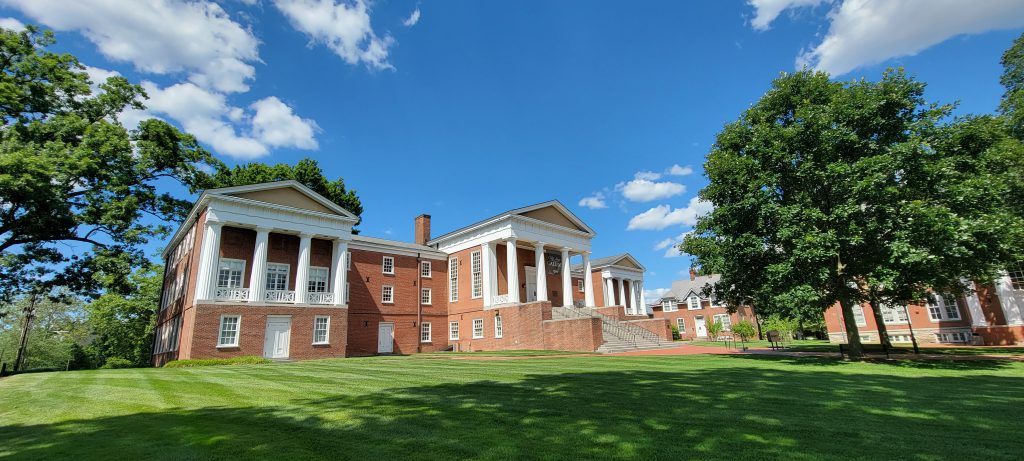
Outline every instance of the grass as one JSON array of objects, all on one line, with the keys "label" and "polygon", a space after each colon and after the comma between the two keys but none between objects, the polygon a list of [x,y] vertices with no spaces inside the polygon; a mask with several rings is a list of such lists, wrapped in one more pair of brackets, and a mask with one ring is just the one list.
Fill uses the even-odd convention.
[{"label": "grass", "polygon": [[[952,355],[1024,355],[1024,347],[996,347],[974,346],[948,347],[927,345],[919,348],[921,354]],[[838,352],[839,346],[826,340],[796,340],[784,342],[785,350],[801,352]],[[893,346],[890,353],[901,354],[913,354],[912,345],[899,343]],[[703,341],[690,341],[685,344],[713,347],[724,347],[725,342]],[[754,340],[745,342],[747,346],[753,348],[768,348],[771,344],[767,341]],[[882,353],[880,345],[876,343],[868,343],[864,345],[866,350],[873,353]],[[736,346],[743,344],[736,340]]]},{"label": "grass", "polygon": [[238,356],[240,357],[224,358],[202,359],[174,360],[162,365],[166,368],[180,368],[195,367],[212,366],[235,365],[244,365],[265,364],[273,362],[270,359],[258,356]]},{"label": "grass", "polygon": [[0,459],[439,459],[623,459],[679,460],[698,459],[755,460],[918,459],[922,460],[1017,459],[1024,450],[1019,409],[1024,408],[1024,363],[1009,361],[906,361],[887,363],[850,363],[828,358],[747,356],[561,357],[503,361],[446,360],[424,355],[195,368],[106,370],[18,375],[0,380]]}]

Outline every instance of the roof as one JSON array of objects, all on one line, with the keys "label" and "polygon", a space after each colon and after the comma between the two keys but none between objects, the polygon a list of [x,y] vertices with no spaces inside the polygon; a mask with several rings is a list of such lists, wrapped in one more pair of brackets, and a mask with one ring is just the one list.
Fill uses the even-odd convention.
[{"label": "roof", "polygon": [[349,218],[358,219],[357,216],[301,183],[295,180],[278,181],[261,183],[212,189],[205,190],[201,196],[214,195],[229,195],[252,192],[284,188],[291,188],[296,190],[332,211]]},{"label": "roof", "polygon": [[443,258],[447,258],[447,254],[439,251],[437,249],[424,245],[419,244],[359,235],[352,235],[352,243],[356,245],[361,244],[365,244],[368,246],[381,246],[405,250],[411,252],[421,253],[436,256]]},{"label": "roof", "polygon": [[705,276],[698,276],[693,280],[686,279],[674,281],[670,290],[662,295],[662,299],[670,298],[677,299],[686,299],[692,293],[703,298],[705,296],[701,293],[705,286],[716,284],[720,279],[720,274],[712,274]]},{"label": "roof", "polygon": [[[590,262],[592,270],[617,265],[617,263],[625,259],[637,267],[636,270],[645,271],[644,266],[635,258],[628,253],[623,253],[617,255],[592,259]],[[574,264],[571,269],[574,271],[582,271],[583,267],[582,264]],[[620,265],[619,267],[628,267]]]},{"label": "roof", "polygon": [[451,236],[487,223],[512,215],[522,215],[537,210],[548,207],[553,207],[584,232],[593,237],[597,233],[576,216],[558,200],[550,200],[525,207],[509,210],[474,223],[454,230],[432,239],[427,243],[432,244]]}]

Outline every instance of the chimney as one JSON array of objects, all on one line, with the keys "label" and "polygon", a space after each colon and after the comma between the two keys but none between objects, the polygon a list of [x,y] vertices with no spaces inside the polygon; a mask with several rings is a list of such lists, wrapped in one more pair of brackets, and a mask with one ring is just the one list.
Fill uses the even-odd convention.
[{"label": "chimney", "polygon": [[415,218],[415,228],[414,233],[415,243],[422,245],[426,245],[426,242],[430,240],[430,224],[431,216],[426,214],[422,214]]},{"label": "chimney", "polygon": [[689,271],[690,278],[691,282],[695,280],[697,276],[697,272],[694,267],[691,267]]}]

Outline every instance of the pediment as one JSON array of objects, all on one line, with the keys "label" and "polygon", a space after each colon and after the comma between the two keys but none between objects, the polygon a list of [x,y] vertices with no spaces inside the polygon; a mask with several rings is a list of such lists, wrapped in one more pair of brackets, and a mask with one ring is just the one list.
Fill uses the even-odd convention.
[{"label": "pediment", "polygon": [[538,208],[518,213],[516,214],[529,218],[534,219],[570,229],[589,233],[589,229],[577,223],[578,219],[567,214],[554,205],[549,205]]}]

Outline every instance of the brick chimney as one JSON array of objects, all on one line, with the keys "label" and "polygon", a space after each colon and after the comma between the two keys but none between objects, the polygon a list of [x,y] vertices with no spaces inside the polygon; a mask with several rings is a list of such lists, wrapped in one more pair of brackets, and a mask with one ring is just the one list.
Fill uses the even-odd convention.
[{"label": "brick chimney", "polygon": [[414,233],[415,243],[422,245],[425,245],[430,239],[430,227],[431,215],[423,214],[415,218],[415,228]]},{"label": "brick chimney", "polygon": [[695,280],[697,276],[697,272],[694,267],[691,267],[689,271],[690,278],[691,282]]}]

